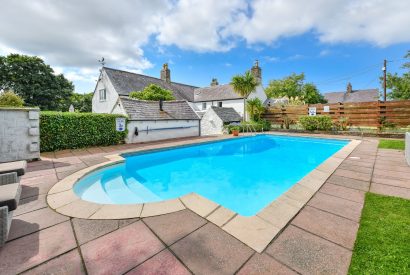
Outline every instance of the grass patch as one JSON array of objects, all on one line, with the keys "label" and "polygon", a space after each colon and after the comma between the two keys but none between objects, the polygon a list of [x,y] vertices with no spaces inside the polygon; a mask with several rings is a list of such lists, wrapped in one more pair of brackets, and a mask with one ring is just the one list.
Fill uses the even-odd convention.
[{"label": "grass patch", "polygon": [[371,193],[367,193],[360,223],[360,226],[353,253],[349,274],[410,274],[410,247],[409,243],[410,237],[410,200],[393,197],[384,196]]},{"label": "grass patch", "polygon": [[403,150],[405,149],[405,141],[403,140],[389,140],[381,139],[379,142],[378,148],[388,149],[392,149]]}]

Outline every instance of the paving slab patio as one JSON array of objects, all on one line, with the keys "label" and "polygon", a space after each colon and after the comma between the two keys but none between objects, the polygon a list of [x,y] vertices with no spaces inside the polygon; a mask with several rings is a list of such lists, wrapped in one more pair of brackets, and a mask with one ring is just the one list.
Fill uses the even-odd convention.
[{"label": "paving slab patio", "polygon": [[[153,149],[163,146],[196,142],[200,140],[213,140],[196,138],[148,144],[116,146],[42,154],[42,161],[28,163],[29,172],[20,179],[23,186],[21,204],[13,220],[9,241],[0,250],[0,274],[14,274],[24,272],[28,274],[124,274],[227,274],[315,274],[346,274],[348,268],[366,191],[410,198],[410,189],[406,184],[406,177],[410,170],[404,161],[404,156],[401,151],[377,149],[377,140],[365,139],[339,167],[307,204],[293,219],[262,253],[258,253],[219,227],[235,218],[235,213],[220,211],[207,203],[202,217],[177,202],[164,207],[177,207],[178,212],[140,219],[106,220],[94,220],[71,218],[58,214],[44,203],[44,195],[58,180],[57,175],[62,178],[82,167],[87,167],[107,161],[107,155],[139,148]],[[288,197],[280,198],[288,203],[291,210],[301,205],[295,198],[303,199],[308,190],[302,187],[291,195],[294,199]],[[262,216],[263,220],[274,222],[277,213],[273,210],[270,216]],[[147,208],[145,215],[155,214],[157,210]],[[188,201],[197,205],[196,198]]]}]

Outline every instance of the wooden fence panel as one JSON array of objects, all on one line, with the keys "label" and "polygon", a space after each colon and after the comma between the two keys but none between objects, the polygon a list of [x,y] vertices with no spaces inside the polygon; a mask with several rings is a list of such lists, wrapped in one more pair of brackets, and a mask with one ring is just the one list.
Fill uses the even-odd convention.
[{"label": "wooden fence panel", "polygon": [[[296,122],[298,121],[300,116],[308,115],[308,107],[316,107],[316,111],[317,115],[327,115],[331,117],[333,121],[337,121],[342,117],[348,118],[349,124],[352,126],[364,126],[381,127],[383,123],[392,123],[396,126],[401,127],[406,127],[410,125],[410,100],[404,100],[402,101],[372,102],[350,103],[324,104],[317,104],[297,106],[289,106],[269,107],[263,116],[263,118],[268,120],[274,124],[282,124],[285,118],[291,119]],[[324,112],[324,106],[329,106],[329,112]]]}]

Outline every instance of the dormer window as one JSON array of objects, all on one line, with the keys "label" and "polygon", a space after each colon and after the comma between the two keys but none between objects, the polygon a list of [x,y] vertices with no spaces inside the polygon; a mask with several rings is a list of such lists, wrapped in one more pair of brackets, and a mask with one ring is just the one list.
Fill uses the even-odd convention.
[{"label": "dormer window", "polygon": [[99,100],[102,101],[106,101],[106,89],[100,89],[99,92]]}]

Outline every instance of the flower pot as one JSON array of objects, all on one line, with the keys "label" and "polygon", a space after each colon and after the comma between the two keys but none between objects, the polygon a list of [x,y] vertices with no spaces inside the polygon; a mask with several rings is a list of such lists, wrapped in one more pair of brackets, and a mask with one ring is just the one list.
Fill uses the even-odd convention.
[{"label": "flower pot", "polygon": [[239,134],[239,130],[232,130],[232,135],[234,136],[238,136]]}]

